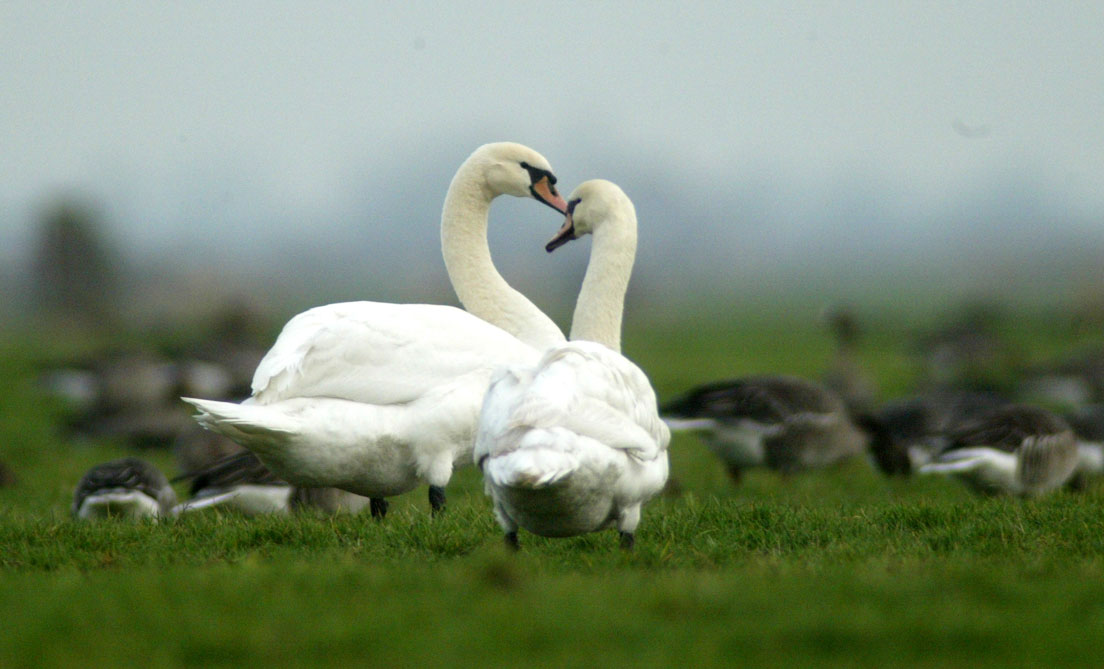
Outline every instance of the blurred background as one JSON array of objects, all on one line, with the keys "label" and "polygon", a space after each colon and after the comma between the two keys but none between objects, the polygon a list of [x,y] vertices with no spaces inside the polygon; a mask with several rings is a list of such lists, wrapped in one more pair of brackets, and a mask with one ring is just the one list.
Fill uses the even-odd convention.
[{"label": "blurred background", "polygon": [[[101,324],[116,319],[139,325],[212,313],[231,300],[282,318],[307,305],[346,299],[455,302],[440,260],[438,228],[442,199],[455,167],[480,143],[502,140],[525,142],[549,158],[566,193],[585,178],[604,177],[619,183],[636,202],[642,229],[629,318],[668,319],[692,312],[768,307],[784,296],[808,304],[844,301],[860,307],[938,308],[970,300],[1077,305],[1104,300],[1104,12],[1094,3],[822,3],[792,6],[753,2],[673,4],[603,3],[214,3],[154,4],[5,2],[0,17],[0,318],[14,324],[44,310]],[[587,258],[582,244],[548,257],[541,247],[561,222],[552,212],[524,201],[498,201],[491,214],[492,249],[506,278],[565,323]]]}]

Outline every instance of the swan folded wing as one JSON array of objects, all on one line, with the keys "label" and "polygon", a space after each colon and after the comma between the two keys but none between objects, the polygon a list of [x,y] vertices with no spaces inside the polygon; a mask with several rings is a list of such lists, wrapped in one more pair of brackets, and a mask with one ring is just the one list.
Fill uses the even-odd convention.
[{"label": "swan folded wing", "polygon": [[642,460],[656,459],[666,448],[670,439],[669,428],[659,419],[654,392],[642,371],[624,357],[600,345],[586,342],[574,342],[546,353],[529,383],[518,383],[518,395],[510,409],[509,423],[504,425],[507,430],[559,428],[594,440],[610,448],[626,451],[627,455]]},{"label": "swan folded wing", "polygon": [[399,305],[371,302],[353,302],[322,306],[302,313],[290,320],[258,367],[253,378],[253,401],[264,405],[292,397],[329,397],[381,405],[409,403],[421,397],[436,386],[481,367],[536,359],[536,351],[507,333],[457,308],[440,305]]},{"label": "swan folded wing", "polygon": [[499,368],[492,377],[482,405],[473,452],[473,459],[476,465],[482,467],[485,459],[502,451],[505,444],[509,449],[515,447],[518,436],[507,436],[514,427],[513,414],[516,407],[523,396],[523,390],[532,380],[532,370],[518,366]]}]

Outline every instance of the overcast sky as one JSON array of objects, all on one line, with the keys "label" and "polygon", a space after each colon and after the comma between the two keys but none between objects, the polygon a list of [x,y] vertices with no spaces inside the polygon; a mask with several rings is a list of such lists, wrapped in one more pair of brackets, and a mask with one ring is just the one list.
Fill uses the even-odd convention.
[{"label": "overcast sky", "polygon": [[[404,244],[433,247],[443,193],[453,169],[480,143],[508,139],[530,144],[550,159],[566,189],[598,175],[619,182],[637,203],[642,222],[642,259],[683,258],[706,247],[798,260],[831,238],[861,257],[865,238],[892,247],[896,235],[915,241],[931,234],[927,228],[983,218],[989,210],[1047,216],[1091,239],[1104,221],[1104,8],[1100,3],[977,2],[653,3],[237,2],[7,2],[0,12],[0,261],[19,258],[31,238],[31,224],[43,201],[72,190],[101,203],[115,236],[137,254],[217,255],[211,249],[323,249],[326,241],[363,233],[372,245],[393,244],[402,258],[435,258],[402,250]],[[509,206],[505,212],[541,222],[524,248],[549,235],[559,222],[532,208]]]}]

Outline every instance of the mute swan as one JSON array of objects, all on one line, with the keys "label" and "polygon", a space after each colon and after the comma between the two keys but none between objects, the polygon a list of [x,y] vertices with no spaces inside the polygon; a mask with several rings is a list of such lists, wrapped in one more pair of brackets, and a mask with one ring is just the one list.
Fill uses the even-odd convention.
[{"label": "mute swan", "polygon": [[183,398],[198,409],[197,421],[247,447],[280,478],[301,487],[335,487],[372,498],[377,517],[386,515],[386,497],[402,494],[424,481],[429,484],[429,500],[434,513],[444,507],[444,490],[455,464],[469,462],[479,410],[492,371],[502,364],[534,362],[543,348],[565,339],[560,329],[532,303],[506,283],[492,263],[485,230],[492,200],[501,194],[533,198],[561,212],[567,210],[547,160],[532,149],[512,142],[480,146],[457,170],[446,196],[441,225],[442,251],[453,286],[468,312],[449,306],[358,302],[334,304],[311,309],[291,319],[255,371],[252,396],[240,404]]},{"label": "mute swan", "polygon": [[210,508],[231,509],[249,515],[289,512],[304,508],[317,508],[328,513],[357,512],[369,505],[370,499],[334,488],[300,488],[292,486],[277,477],[261,463],[253,453],[246,451],[222,459],[199,471],[185,475],[174,480],[190,479],[191,499],[173,508],[174,514]]},{"label": "mute swan", "polygon": [[734,480],[739,481],[745,468],[762,466],[785,472],[824,467],[862,452],[865,446],[865,436],[854,426],[841,399],[822,385],[802,378],[780,375],[748,377],[702,385],[664,406],[660,411],[670,427],[676,430],[701,430],[708,446],[723,462]]},{"label": "mute swan", "polygon": [[607,181],[593,180],[580,185],[571,196],[563,229],[546,247],[550,252],[567,241],[589,233],[594,235],[592,252],[574,314],[570,342],[550,348],[538,361],[512,365],[499,371],[485,396],[473,458],[482,470],[486,488],[509,547],[518,548],[518,527],[543,536],[570,536],[599,530],[612,524],[619,529],[623,548],[632,548],[642,504],[662,490],[668,474],[667,448],[671,434],[658,416],[655,394],[644,372],[619,353],[623,303],[636,249],[636,215],[632,204],[619,187]]},{"label": "mute swan", "polygon": [[980,492],[1010,494],[1028,496],[1043,494],[1063,485],[1071,478],[1079,463],[1078,445],[1073,433],[1065,421],[1046,410],[1026,405],[1008,405],[953,429],[948,436],[951,445],[932,461],[918,469],[919,474],[943,474],[959,478]]},{"label": "mute swan", "polygon": [[128,457],[95,466],[82,477],[75,490],[72,511],[74,517],[81,519],[96,519],[111,516],[134,518],[155,517],[169,513],[176,501],[176,495],[163,473],[151,464],[138,458]]}]

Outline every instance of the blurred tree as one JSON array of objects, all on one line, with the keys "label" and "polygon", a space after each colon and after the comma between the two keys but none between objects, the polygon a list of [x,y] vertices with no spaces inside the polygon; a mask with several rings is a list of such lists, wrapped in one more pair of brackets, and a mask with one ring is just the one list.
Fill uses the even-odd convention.
[{"label": "blurred tree", "polygon": [[38,240],[34,253],[31,276],[34,304],[42,315],[72,324],[103,325],[115,319],[114,297],[117,286],[117,254],[110,249],[104,237],[98,215],[91,206],[72,198],[65,198],[49,206],[39,222]]}]

